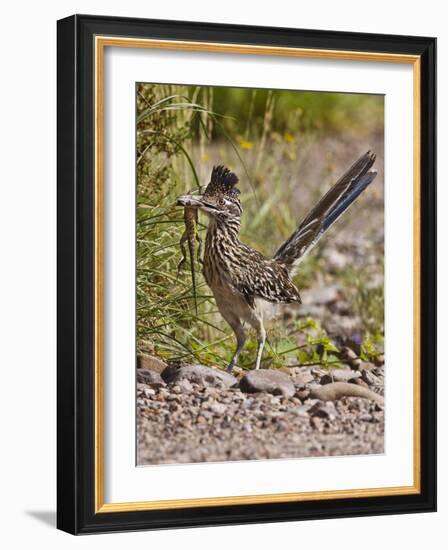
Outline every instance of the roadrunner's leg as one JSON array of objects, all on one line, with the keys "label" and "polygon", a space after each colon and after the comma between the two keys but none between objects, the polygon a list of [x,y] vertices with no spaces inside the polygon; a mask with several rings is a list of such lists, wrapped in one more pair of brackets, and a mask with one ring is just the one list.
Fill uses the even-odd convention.
[{"label": "roadrunner's leg", "polygon": [[238,317],[226,313],[224,317],[233,330],[235,334],[237,342],[237,346],[233,356],[227,368],[227,372],[231,372],[236,364],[239,356],[241,352],[244,347],[246,340],[246,336],[243,325]]},{"label": "roadrunner's leg", "polygon": [[258,332],[258,344],[256,360],[256,365],[255,369],[259,369],[260,367],[261,360],[264,347],[266,339],[266,332],[264,328],[262,321],[261,323],[257,332]]},{"label": "roadrunner's leg", "polygon": [[266,339],[266,331],[264,327],[262,314],[257,312],[257,315],[250,319],[249,321],[253,329],[256,331],[258,344],[257,351],[256,360],[256,364],[255,369],[259,369],[260,367],[263,351]]}]

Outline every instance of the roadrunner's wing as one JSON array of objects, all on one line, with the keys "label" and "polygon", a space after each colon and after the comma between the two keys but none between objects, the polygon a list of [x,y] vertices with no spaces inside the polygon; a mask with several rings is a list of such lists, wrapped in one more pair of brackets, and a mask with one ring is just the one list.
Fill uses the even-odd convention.
[{"label": "roadrunner's wing", "polygon": [[257,251],[245,245],[241,245],[241,248],[244,252],[244,263],[241,265],[242,269],[234,266],[229,276],[231,284],[237,291],[243,295],[247,303],[253,308],[255,299],[259,298],[268,302],[275,303],[301,303],[299,291],[290,279],[287,269],[282,265],[265,257]]},{"label": "roadrunner's wing", "polygon": [[377,172],[371,169],[377,156],[369,150],[356,162],[352,166],[320,200],[305,218],[297,229],[277,251],[274,256],[275,260],[284,265],[289,271],[293,270],[314,246],[322,236],[375,178]]}]

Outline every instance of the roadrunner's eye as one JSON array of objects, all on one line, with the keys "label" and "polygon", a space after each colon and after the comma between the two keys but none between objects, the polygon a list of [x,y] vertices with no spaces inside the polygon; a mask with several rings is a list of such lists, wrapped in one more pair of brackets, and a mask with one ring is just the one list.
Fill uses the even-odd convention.
[{"label": "roadrunner's eye", "polygon": [[226,200],[222,198],[220,200],[219,198],[218,205],[220,206],[224,206],[226,204]]}]

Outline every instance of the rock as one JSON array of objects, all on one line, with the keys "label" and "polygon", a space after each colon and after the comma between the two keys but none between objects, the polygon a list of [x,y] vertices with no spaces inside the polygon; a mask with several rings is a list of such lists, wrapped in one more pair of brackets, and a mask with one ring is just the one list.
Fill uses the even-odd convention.
[{"label": "rock", "polygon": [[302,402],[308,399],[310,395],[310,390],[306,389],[297,390],[295,394]]},{"label": "rock", "polygon": [[377,366],[381,366],[384,365],[385,360],[384,355],[385,354],[380,354],[374,358],[374,361]]},{"label": "rock", "polygon": [[301,305],[297,312],[298,317],[306,317],[321,318],[324,312],[324,307],[322,306],[310,304],[305,304],[307,305]]},{"label": "rock", "polygon": [[295,405],[299,405],[300,406],[302,405],[302,401],[296,396],[291,398],[291,402]]},{"label": "rock", "polygon": [[325,305],[332,302],[337,301],[339,293],[338,291],[338,287],[334,285],[327,285],[308,289],[306,293],[304,292],[303,300],[303,304],[306,305],[312,304],[315,305]]},{"label": "rock", "polygon": [[375,368],[373,364],[371,363],[365,362],[360,365],[358,370],[361,371],[371,371]]},{"label": "rock", "polygon": [[227,409],[226,405],[225,405],[221,403],[215,403],[217,402],[210,404],[208,408],[209,408],[210,411],[219,416],[225,413]]},{"label": "rock", "polygon": [[310,419],[310,424],[312,428],[318,431],[322,431],[324,426],[324,422],[322,418],[318,416],[312,416]]},{"label": "rock", "polygon": [[344,269],[348,265],[349,259],[348,255],[340,252],[334,248],[326,248],[324,255],[325,260],[330,270],[337,271]]},{"label": "rock", "polygon": [[232,375],[224,371],[217,368],[208,367],[203,365],[187,365],[183,366],[171,366],[163,371],[162,376],[166,383],[175,383],[180,384],[180,381],[187,380],[191,383],[195,383],[205,386],[211,386],[225,388],[229,388],[237,384],[237,379]]},{"label": "rock", "polygon": [[352,312],[351,305],[346,301],[342,300],[338,300],[332,304],[332,311],[340,316],[349,316]]},{"label": "rock", "polygon": [[331,316],[323,321],[323,328],[327,331],[328,335],[334,338],[346,337],[351,334],[355,331],[358,330],[361,325],[361,321],[360,317],[356,316],[351,316],[339,315],[334,312]]},{"label": "rock", "polygon": [[315,377],[320,378],[326,374],[327,374],[327,370],[323,368],[315,367],[314,366],[311,370],[311,372],[314,376]]},{"label": "rock", "polygon": [[356,371],[357,370],[362,366],[362,361],[359,357],[358,359],[354,360],[351,362],[350,363],[350,367],[354,370]]},{"label": "rock", "polygon": [[374,385],[378,385],[378,380],[376,376],[368,370],[362,370],[362,380],[368,384],[369,386]]},{"label": "rock", "polygon": [[291,381],[292,381],[294,385],[301,387],[304,386],[310,382],[314,380],[314,379],[313,375],[309,372],[302,372],[304,373],[299,373],[291,377]]},{"label": "rock", "polygon": [[323,385],[328,384],[334,382],[346,382],[354,378],[357,378],[361,376],[361,372],[354,372],[350,369],[332,369],[329,373],[323,376],[319,382]]},{"label": "rock", "polygon": [[368,387],[368,384],[361,378],[353,378],[349,380],[348,381],[348,382],[354,384],[365,387]]},{"label": "rock", "polygon": [[165,383],[161,376],[158,372],[147,369],[137,369],[137,382],[148,385],[155,388],[161,387],[165,385]]},{"label": "rock", "polygon": [[151,397],[155,395],[155,393],[156,393],[154,389],[150,388],[145,384],[138,382],[137,385],[137,391],[140,393],[138,394],[142,394],[147,397]]},{"label": "rock", "polygon": [[357,331],[353,331],[349,336],[348,334],[344,342],[345,345],[354,351],[357,356],[360,356],[362,349],[363,335],[362,337],[361,330]]},{"label": "rock", "polygon": [[[311,374],[311,369],[308,367],[293,366],[291,367],[285,367],[280,369],[281,371],[286,373],[290,375],[290,376],[307,375]],[[297,363],[297,358],[292,358],[296,365]]]},{"label": "rock", "polygon": [[308,413],[312,416],[316,416],[320,418],[325,418],[334,419],[338,414],[338,413],[333,402],[324,402],[318,401],[309,409]]},{"label": "rock", "polygon": [[335,401],[345,396],[360,397],[372,400],[384,405],[384,398],[376,393],[367,388],[353,384],[342,382],[334,382],[311,390],[310,397],[325,401]]},{"label": "rock", "polygon": [[295,392],[295,388],[289,376],[280,371],[271,369],[264,369],[260,370],[254,370],[247,373],[240,381],[240,389],[247,393],[267,392],[276,395],[282,395],[285,397],[292,397]]},{"label": "rock", "polygon": [[384,367],[375,367],[372,369],[372,373],[376,376],[380,378],[384,378]]},{"label": "rock", "polygon": [[167,366],[165,362],[157,357],[151,355],[139,354],[137,357],[137,369],[145,369],[153,371],[161,374]]},{"label": "rock", "polygon": [[338,354],[340,359],[344,361],[350,362],[358,358],[357,354],[349,347],[347,346],[343,346],[345,347],[342,347]]},{"label": "rock", "polygon": [[302,405],[295,409],[295,413],[297,416],[306,417],[308,416],[308,412],[310,407],[306,406],[307,405]]},{"label": "rock", "polygon": [[341,361],[346,362],[354,370],[358,370],[361,365],[362,365],[362,361],[360,357],[348,346],[344,346],[340,351],[338,355]]},{"label": "rock", "polygon": [[177,385],[180,389],[182,393],[191,393],[193,390],[193,386],[189,380],[187,379],[182,379],[181,381],[180,379]]},{"label": "rock", "polygon": [[243,375],[244,371],[245,370],[240,367],[236,366],[234,366],[232,370],[232,375],[238,378],[239,378]]}]

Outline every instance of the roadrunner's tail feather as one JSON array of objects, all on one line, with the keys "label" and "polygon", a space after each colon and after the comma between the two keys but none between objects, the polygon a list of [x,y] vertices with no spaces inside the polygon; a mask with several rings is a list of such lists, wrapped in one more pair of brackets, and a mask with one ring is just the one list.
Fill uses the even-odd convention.
[{"label": "roadrunner's tail feather", "polygon": [[274,259],[285,266],[289,271],[293,271],[303,258],[310,251],[323,235],[347,209],[372,181],[376,178],[377,171],[370,170],[377,156],[369,151],[356,162],[352,166],[322,198],[301,223],[298,228],[276,252]]},{"label": "roadrunner's tail feather", "polygon": [[363,176],[362,176],[354,187],[346,196],[342,197],[338,203],[330,212],[326,217],[323,224],[321,233],[326,232],[333,224],[348,208],[376,177],[377,173],[376,171],[370,171]]}]

